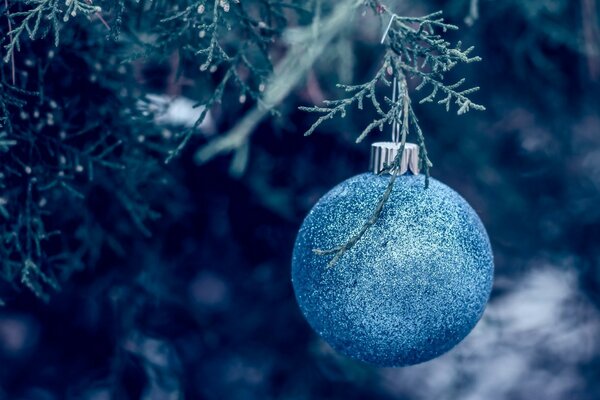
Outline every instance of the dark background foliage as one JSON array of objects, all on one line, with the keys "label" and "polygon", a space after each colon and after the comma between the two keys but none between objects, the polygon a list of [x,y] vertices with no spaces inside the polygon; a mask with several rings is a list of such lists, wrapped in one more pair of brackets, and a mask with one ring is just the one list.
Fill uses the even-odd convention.
[{"label": "dark background foliage", "polygon": [[[312,333],[296,305],[290,281],[290,258],[295,236],[305,214],[321,195],[339,182],[366,169],[369,143],[355,145],[353,141],[370,116],[360,112],[324,125],[309,139],[301,136],[315,118],[295,108],[312,103],[315,87],[328,98],[336,98],[340,70],[327,63],[318,63],[312,76],[281,104],[283,118],[268,118],[257,127],[251,142],[249,163],[242,177],[231,177],[228,157],[219,157],[200,167],[194,161],[194,151],[212,136],[193,137],[178,158],[163,166],[164,150],[138,144],[141,133],[151,141],[162,132],[141,115],[136,129],[122,134],[132,140],[125,150],[144,162],[133,170],[151,177],[137,180],[103,171],[93,183],[81,182],[86,199],[55,205],[50,225],[71,226],[67,247],[90,249],[79,263],[93,262],[94,268],[70,271],[70,279],[44,303],[27,290],[5,291],[6,306],[0,309],[0,399],[135,399],[139,398],[242,399],[357,399],[428,398],[418,389],[425,387],[428,369],[394,372],[373,368],[338,356]],[[483,62],[461,67],[456,73],[483,87],[476,97],[488,110],[459,117],[431,104],[416,107],[434,164],[432,175],[460,192],[479,213],[488,230],[495,254],[496,280],[491,302],[501,304],[532,271],[548,265],[574,275],[577,297],[547,311],[575,327],[600,319],[600,54],[599,17],[595,0],[480,1],[479,16],[470,27],[464,23],[470,1],[430,1],[415,3],[409,14],[420,15],[442,8],[450,22],[462,27],[449,35],[475,47]],[[87,79],[98,63],[111,72],[110,58],[85,48],[106,37],[92,33],[85,19],[75,35],[65,36],[46,72],[52,98],[60,99],[64,117],[55,126],[75,131],[93,122],[100,133],[104,125],[116,130],[123,99],[132,104],[137,100],[136,85],[167,92],[172,65],[168,57],[126,66],[137,69],[138,82],[128,83],[110,73],[98,82]],[[535,355],[537,369],[552,371],[552,379],[567,381],[565,364],[574,365],[577,384],[567,390],[555,389],[555,398],[595,399],[599,397],[600,348],[587,346],[587,356],[574,362],[558,356],[545,361],[536,341],[520,352]],[[115,194],[126,187],[145,183],[128,194],[150,199],[160,218],[145,218],[150,236],[120,220],[128,218],[127,201]],[[379,53],[377,47],[357,30],[350,48],[356,56],[350,72],[355,83],[370,79]],[[249,106],[226,94],[223,105],[213,111],[215,136],[233,126]],[[470,391],[476,384],[466,375],[438,385],[449,398],[479,398]],[[455,361],[442,357],[452,368],[492,368],[500,377],[509,364],[466,358]],[[525,377],[512,381],[511,391],[493,398],[538,398]],[[21,52],[46,53],[52,46],[50,39],[27,44]],[[190,97],[213,86],[211,74],[204,89],[184,89]],[[521,337],[505,337],[505,345],[520,348]],[[124,87],[132,93],[115,98],[110,94]],[[11,66],[5,64],[1,71],[8,80]],[[21,58],[18,72],[29,71]],[[591,304],[582,316],[580,304]]]}]

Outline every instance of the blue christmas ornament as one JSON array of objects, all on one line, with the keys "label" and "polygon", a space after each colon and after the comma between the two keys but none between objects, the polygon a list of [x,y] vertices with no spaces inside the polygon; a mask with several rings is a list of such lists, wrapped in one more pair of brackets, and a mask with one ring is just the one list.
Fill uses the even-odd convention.
[{"label": "blue christmas ornament", "polygon": [[[425,176],[406,174],[397,177],[391,194],[375,224],[331,266],[327,265],[333,256],[316,255],[314,249],[332,249],[344,244],[364,226],[388,185],[391,176],[366,173],[347,179],[322,197],[306,217],[296,239],[292,263],[292,282],[301,310],[314,330],[337,351],[350,357],[380,366],[406,366],[430,360],[448,351],[462,340],[473,328],[481,317],[490,294],[493,277],[493,258],[490,243],[484,227],[476,213],[460,195],[444,184],[431,177],[429,187],[425,189]],[[416,168],[417,147],[406,145],[404,168],[408,164]],[[384,160],[389,163],[394,157],[388,153]]]}]

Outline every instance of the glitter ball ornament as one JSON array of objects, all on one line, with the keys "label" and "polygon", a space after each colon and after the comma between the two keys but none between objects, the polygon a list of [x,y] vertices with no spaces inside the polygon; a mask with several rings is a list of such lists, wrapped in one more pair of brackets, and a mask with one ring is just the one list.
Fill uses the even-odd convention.
[{"label": "glitter ball ornament", "polygon": [[[318,255],[312,250],[337,248],[357,233],[372,215],[375,207],[388,185],[392,175],[365,173],[344,181],[321,198],[307,216],[297,236],[292,259],[292,282],[299,306],[312,328],[337,351],[350,357],[380,366],[406,366],[430,360],[450,350],[470,332],[481,317],[490,294],[493,276],[493,259],[490,243],[484,227],[476,213],[460,195],[444,184],[431,177],[429,187],[425,188],[425,176],[408,173],[397,177],[391,194],[375,224],[330,267],[331,256]],[[379,151],[375,163],[381,165],[393,160],[393,151],[389,153],[390,143],[373,145]],[[418,146],[407,144],[403,167],[411,166],[414,172],[418,159]]]}]

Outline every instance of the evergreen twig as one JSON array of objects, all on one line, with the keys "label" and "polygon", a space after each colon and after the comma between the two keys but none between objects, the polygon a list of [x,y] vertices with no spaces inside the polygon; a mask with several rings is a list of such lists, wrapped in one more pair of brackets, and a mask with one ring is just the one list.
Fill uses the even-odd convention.
[{"label": "evergreen twig", "polygon": [[[193,2],[181,11],[162,19],[158,28],[159,38],[156,42],[161,43],[162,52],[168,54],[174,49],[187,53],[198,60],[198,70],[215,74],[221,70],[221,78],[216,84],[211,95],[197,104],[205,108],[193,127],[178,134],[180,141],[176,148],[170,151],[166,161],[169,162],[182,151],[214,106],[221,103],[223,95],[228,86],[237,86],[239,102],[244,103],[249,99],[275,116],[277,112],[273,107],[266,105],[264,100],[266,84],[274,70],[270,52],[273,41],[280,37],[288,26],[288,18],[285,13],[288,8],[300,13],[310,14],[305,7],[311,3],[299,0],[265,0],[257,2],[242,2],[238,0],[202,0]],[[232,46],[232,39],[237,42]]]},{"label": "evergreen twig", "polygon": [[8,31],[9,40],[5,47],[6,53],[4,57],[5,63],[14,58],[14,54],[20,47],[22,33],[26,33],[32,40],[40,36],[45,36],[50,30],[54,35],[54,42],[55,46],[59,46],[60,28],[63,22],[68,22],[71,17],[76,17],[78,14],[88,16],[101,12],[101,7],[93,5],[92,3],[84,0],[24,0],[25,7],[23,10],[10,13],[7,5],[6,10],[9,21],[13,20],[17,20],[15,26]]},{"label": "evergreen twig", "polygon": [[[370,5],[376,13],[389,15],[390,20],[382,41],[387,49],[380,67],[371,81],[360,85],[337,85],[352,95],[345,98],[334,100],[325,100],[323,106],[301,107],[301,110],[323,114],[312,125],[304,135],[310,135],[324,122],[336,116],[345,117],[348,107],[356,105],[359,110],[363,109],[364,98],[368,98],[376,113],[376,118],[361,131],[356,140],[358,142],[363,140],[375,129],[383,131],[384,127],[396,124],[401,127],[402,136],[399,153],[394,161],[395,169],[386,190],[369,218],[358,232],[349,238],[346,243],[331,249],[313,249],[317,255],[334,255],[328,266],[334,265],[344,253],[353,247],[376,222],[391,193],[397,176],[398,164],[405,147],[405,141],[411,127],[417,136],[417,142],[420,149],[420,164],[425,174],[425,188],[429,186],[430,169],[432,165],[428,155],[424,136],[413,108],[408,90],[407,79],[415,79],[419,81],[415,90],[420,91],[429,85],[431,92],[420,100],[419,104],[436,101],[449,111],[452,103],[457,104],[457,114],[461,115],[471,110],[485,110],[484,106],[472,101],[469,96],[480,89],[476,87],[459,89],[465,82],[464,78],[453,84],[444,83],[445,74],[458,64],[480,61],[479,57],[470,56],[473,46],[463,50],[460,41],[454,46],[438,33],[459,28],[445,22],[440,11],[421,17],[403,17],[392,12],[384,5],[377,1],[369,1]],[[377,98],[381,86],[386,88],[390,86],[388,75],[402,83],[401,87],[402,99],[395,102],[384,95],[382,104]]]},{"label": "evergreen twig", "polygon": [[[407,80],[416,79],[418,91],[426,87],[431,91],[421,102],[437,101],[448,108],[455,104],[459,113],[484,108],[469,98],[478,88],[462,89],[463,80],[451,85],[445,83],[444,74],[459,63],[479,60],[459,45],[452,46],[436,32],[457,28],[444,22],[439,13],[417,18],[397,16],[375,0],[344,0],[329,6],[321,0],[204,0],[127,2],[123,0],[23,0],[12,2],[4,0],[3,25],[10,28],[0,40],[4,59],[12,65],[10,76],[0,67],[0,260],[0,279],[10,283],[19,282],[45,299],[49,288],[58,288],[59,282],[73,271],[83,267],[105,245],[122,254],[121,238],[135,229],[145,235],[151,235],[151,222],[159,216],[145,196],[149,182],[165,182],[156,158],[171,160],[184,149],[212,108],[220,104],[232,88],[240,103],[251,101],[250,111],[228,132],[213,139],[196,153],[195,160],[202,163],[223,152],[233,152],[232,173],[241,174],[247,162],[252,131],[299,83],[331,43],[348,27],[358,7],[368,5],[379,15],[392,17],[381,66],[371,81],[358,85],[340,85],[348,97],[304,109],[322,114],[307,134],[311,134],[323,122],[346,114],[353,106],[362,109],[365,104],[375,109],[376,117],[358,134],[357,141],[363,140],[371,131],[395,123],[401,127],[402,150],[389,169],[394,173],[372,216],[347,244],[326,252],[336,259],[357,243],[378,218],[391,194],[408,133],[417,133],[422,165],[428,177],[430,163],[424,138],[410,100]],[[173,66],[168,95],[178,95],[183,83],[201,78],[206,96],[195,99],[204,107],[193,127],[173,134],[155,126],[152,112],[140,110],[138,98],[149,94],[141,71],[132,72],[125,62],[136,60],[139,55],[159,61],[175,58],[187,61]],[[118,234],[100,225],[87,208],[97,192],[105,193],[111,217],[121,221]],[[98,19],[111,31],[108,37],[100,37],[97,24],[67,24],[77,15]],[[380,92],[389,88],[392,80],[401,82],[401,101],[394,101]],[[273,42],[284,39],[288,51],[279,62],[273,62]],[[30,42],[35,38],[51,49],[47,52],[36,52]],[[74,87],[87,95],[82,97],[67,92]],[[109,10],[105,21],[96,2]],[[72,213],[61,213],[62,208],[74,205]],[[127,37],[117,41],[122,27]],[[28,57],[14,61],[20,51]]]},{"label": "evergreen twig", "polygon": [[[82,46],[104,49],[105,38],[67,30],[63,32],[60,51],[67,53],[72,64],[51,61],[55,50],[40,55],[33,51],[31,43],[23,34],[19,46],[27,58],[18,73],[32,90],[12,85],[10,76],[0,69],[0,281],[27,288],[42,299],[48,299],[49,290],[59,289],[59,283],[73,272],[92,263],[92,256],[101,251],[105,244],[116,248],[114,236],[122,238],[122,234],[136,229],[143,234],[149,235],[149,222],[157,217],[145,196],[148,182],[160,182],[154,158],[156,154],[145,135],[150,135],[157,129],[144,123],[135,105],[135,98],[129,82],[123,82],[123,73],[115,67],[105,72],[92,51],[79,51]],[[94,201],[98,193],[107,193],[109,200],[105,211],[121,222],[114,229],[119,235],[111,231],[113,227],[100,227],[96,217],[90,216],[89,203]],[[87,96],[71,95],[74,86]],[[103,60],[104,64],[115,63],[112,59]],[[81,29],[95,29],[84,25]]]},{"label": "evergreen twig", "polygon": [[230,130],[197,151],[195,157],[198,163],[204,163],[219,154],[237,151],[245,146],[256,125],[281,102],[306,74],[334,38],[346,27],[356,8],[363,4],[363,0],[346,0],[339,3],[329,15],[321,20],[319,26],[315,27],[316,22],[306,28],[296,29],[293,33],[295,39],[286,55],[266,82],[266,88],[262,97],[262,101],[249,112]]}]

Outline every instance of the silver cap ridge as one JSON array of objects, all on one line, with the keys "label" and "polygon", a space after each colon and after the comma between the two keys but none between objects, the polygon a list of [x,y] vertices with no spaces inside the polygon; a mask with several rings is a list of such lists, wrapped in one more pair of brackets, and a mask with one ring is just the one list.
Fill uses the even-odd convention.
[{"label": "silver cap ridge", "polygon": [[[371,149],[371,157],[369,170],[377,175],[393,162],[400,148],[400,143],[394,142],[377,142],[372,144]],[[405,143],[405,147],[400,166],[399,174],[401,175],[409,171],[415,175],[419,175],[419,146],[413,143]],[[393,170],[388,171],[393,173]]]}]

